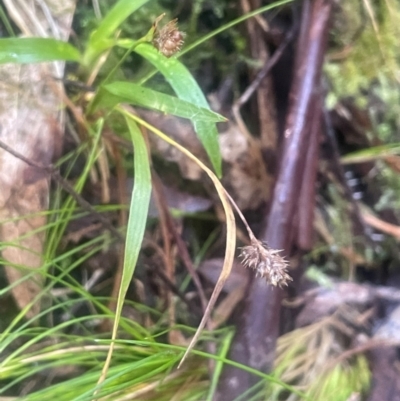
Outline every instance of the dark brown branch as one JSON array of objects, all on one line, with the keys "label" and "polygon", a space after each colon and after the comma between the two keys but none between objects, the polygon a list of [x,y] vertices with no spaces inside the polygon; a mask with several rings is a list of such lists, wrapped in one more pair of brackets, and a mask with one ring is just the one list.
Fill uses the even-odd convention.
[{"label": "dark brown branch", "polygon": [[316,200],[316,184],[318,165],[320,142],[320,134],[322,115],[322,100],[318,93],[314,101],[313,113],[310,125],[310,144],[307,150],[305,167],[302,180],[297,219],[298,224],[296,245],[301,249],[307,251],[311,249],[313,244],[313,239],[314,216]]},{"label": "dark brown branch", "polygon": [[236,102],[233,106],[233,109],[238,110],[247,102],[254,92],[258,89],[260,84],[264,78],[268,75],[271,70],[279,60],[288,45],[293,39],[296,29],[292,28],[286,36],[283,41],[258,73],[253,81]]}]

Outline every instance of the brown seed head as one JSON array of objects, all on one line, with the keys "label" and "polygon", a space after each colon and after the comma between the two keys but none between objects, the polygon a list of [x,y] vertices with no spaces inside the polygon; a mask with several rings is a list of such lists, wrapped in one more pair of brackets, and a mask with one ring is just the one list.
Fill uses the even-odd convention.
[{"label": "brown seed head", "polygon": [[252,240],[251,245],[243,247],[239,256],[242,260],[243,265],[247,268],[250,268],[256,271],[256,275],[266,278],[267,282],[274,286],[278,286],[281,287],[287,285],[292,279],[287,273],[288,262],[283,257],[278,254],[281,251],[271,249],[265,244],[257,240]]},{"label": "brown seed head", "polygon": [[166,24],[163,28],[156,30],[153,41],[153,45],[166,57],[170,57],[180,51],[182,46],[184,42],[185,33],[179,31],[176,23],[178,19],[174,19]]}]

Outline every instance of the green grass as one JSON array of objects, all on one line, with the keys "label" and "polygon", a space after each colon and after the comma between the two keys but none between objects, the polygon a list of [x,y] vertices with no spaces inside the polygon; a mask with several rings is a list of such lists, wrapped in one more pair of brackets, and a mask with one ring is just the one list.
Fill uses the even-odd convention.
[{"label": "green grass", "polygon": [[[278,378],[230,361],[226,357],[233,335],[231,328],[203,334],[202,339],[217,342],[217,355],[212,355],[196,350],[178,371],[176,367],[186,349],[185,345],[168,344],[166,339],[168,332],[175,329],[187,334],[193,334],[193,329],[186,326],[168,327],[166,314],[125,299],[134,274],[145,233],[151,189],[151,161],[144,126],[123,103],[152,108],[160,112],[186,118],[191,121],[217,175],[221,176],[221,157],[218,144],[216,123],[226,119],[211,111],[203,92],[186,67],[176,58],[167,59],[147,43],[151,40],[152,28],[141,38],[118,40],[116,34],[125,20],[149,1],[119,0],[92,33],[84,50],[80,52],[70,44],[44,38],[0,39],[0,63],[29,63],[58,60],[74,61],[80,65],[80,77],[86,81],[92,72],[92,68],[114,47],[124,47],[128,50],[123,57],[133,51],[139,55],[164,77],[176,96],[167,95],[145,86],[146,82],[136,83],[121,79],[122,71],[118,71],[118,81],[114,81],[114,71],[107,74],[100,68],[96,81],[96,90],[89,103],[83,95],[74,99],[83,109],[81,130],[85,131],[75,151],[63,158],[64,166],[83,156],[85,163],[79,176],[74,181],[74,191],[78,194],[101,173],[101,165],[105,160],[114,163],[106,150],[108,144],[104,132],[113,128],[115,135],[130,139],[133,150],[133,162],[131,149],[124,149],[124,162],[129,164],[128,174],[134,181],[127,227],[120,227],[120,233],[125,236],[123,273],[115,311],[108,308],[111,299],[98,292],[86,289],[80,276],[81,270],[92,256],[100,255],[119,240],[105,230],[94,238],[64,247],[63,242],[68,225],[74,220],[87,215],[74,198],[58,189],[52,195],[52,208],[48,213],[48,224],[37,231],[45,230],[47,235],[43,265],[34,271],[44,276],[45,285],[29,306],[0,323],[0,396],[16,396],[21,400],[91,400],[95,397],[104,400],[136,399],[141,400],[171,400],[174,396],[181,400],[212,400],[224,365],[229,364],[253,373],[262,379],[261,386],[271,382],[300,398],[308,399],[295,388],[284,383]],[[286,0],[265,7],[229,23],[191,45],[186,51],[192,50],[213,36],[259,13],[290,2]],[[102,205],[96,207],[96,213],[125,210],[123,205]],[[42,302],[42,309],[39,315],[26,319],[26,312],[37,302]],[[148,323],[133,320],[124,315],[124,307],[129,308]],[[1,289],[0,296],[8,296],[15,282]],[[211,358],[216,361],[215,369],[209,378],[208,363]],[[106,331],[102,325],[106,322],[110,323]],[[29,274],[20,280],[31,279]],[[122,64],[122,58],[116,68]]]}]

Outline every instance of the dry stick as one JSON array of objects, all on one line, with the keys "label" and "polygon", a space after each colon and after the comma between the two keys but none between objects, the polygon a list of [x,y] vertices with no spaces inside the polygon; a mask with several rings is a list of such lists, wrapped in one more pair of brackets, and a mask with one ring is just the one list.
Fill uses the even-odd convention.
[{"label": "dry stick", "polygon": [[267,76],[270,71],[279,60],[287,46],[293,39],[296,29],[292,28],[285,37],[285,38],[273,54],[264,65],[261,70],[257,73],[256,77],[236,102],[233,106],[233,109],[239,110],[249,99],[258,88],[263,79]]},{"label": "dry stick", "polygon": [[286,36],[283,42],[279,46],[272,56],[258,73],[256,77],[250,85],[235,103],[232,107],[232,111],[236,122],[241,130],[247,137],[247,139],[253,140],[252,136],[249,133],[240,113],[240,109],[249,99],[258,88],[263,79],[267,76],[270,71],[279,60],[287,46],[293,39],[296,29],[292,28]]},{"label": "dry stick", "polygon": [[[297,66],[291,92],[292,103],[286,123],[284,148],[281,167],[278,175],[267,227],[262,237],[270,243],[273,248],[281,248],[290,249],[290,244],[292,240],[293,219],[295,212],[302,213],[298,208],[298,197],[300,193],[302,175],[305,164],[304,156],[309,145],[310,135],[308,128],[308,119],[312,114],[315,87],[320,85],[322,66],[326,47],[329,24],[333,1],[329,0],[313,0],[311,4],[311,13],[306,13],[308,8],[304,8],[303,19],[305,23],[302,39],[298,45]],[[264,347],[264,342],[258,343],[251,352],[265,352],[267,363],[262,368],[271,369],[276,340],[279,333],[279,322],[282,292],[266,293],[253,281],[251,299],[249,303],[255,312],[254,305],[274,303],[274,309],[264,322],[262,332],[269,340],[268,347]]]},{"label": "dry stick", "polygon": [[[320,85],[321,73],[326,46],[329,23],[333,2],[329,0],[313,0],[311,4],[311,14],[306,15],[306,7],[304,10],[303,19],[306,23],[303,37],[298,47],[297,60],[297,67],[291,93],[292,103],[286,123],[284,151],[282,157],[282,163],[277,180],[267,226],[263,237],[274,248],[282,248],[289,249],[292,240],[293,218],[298,206],[298,197],[300,193],[302,175],[305,164],[304,156],[309,145],[310,132],[308,128],[308,118],[312,115],[312,111],[315,87]],[[253,281],[250,305],[256,302],[257,305],[275,303],[274,309],[263,323],[263,334],[269,338],[268,347],[264,347],[264,343],[258,343],[253,350],[257,353],[259,349],[266,353],[267,361],[263,368],[270,369],[277,339],[280,313],[282,292],[266,293]]]},{"label": "dry stick", "polygon": [[38,169],[47,173],[81,206],[84,210],[91,214],[95,215],[105,228],[109,230],[118,240],[124,242],[124,236],[101,214],[88,202],[79,195],[75,190],[60,174],[52,165],[48,166],[44,166],[31,160],[27,158],[23,155],[16,151],[0,140],[0,148],[11,154],[18,159],[24,162],[28,165],[34,168]]},{"label": "dry stick", "polygon": [[313,112],[310,119],[309,130],[310,128],[310,141],[305,158],[306,159],[299,199],[299,212],[297,216],[297,235],[296,242],[299,248],[305,251],[311,250],[314,238],[314,223],[316,195],[316,184],[318,168],[320,141],[319,142],[322,117],[322,104],[323,100],[319,94],[315,94],[313,101]]}]

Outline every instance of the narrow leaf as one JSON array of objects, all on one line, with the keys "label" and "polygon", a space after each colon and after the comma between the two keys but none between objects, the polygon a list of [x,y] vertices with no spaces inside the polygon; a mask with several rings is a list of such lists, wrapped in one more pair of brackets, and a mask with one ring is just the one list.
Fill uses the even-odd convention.
[{"label": "narrow leaf", "polygon": [[114,6],[108,13],[104,18],[97,29],[93,33],[90,39],[91,42],[101,41],[110,37],[129,16],[143,5],[150,0],[119,0]]},{"label": "narrow leaf", "polygon": [[[181,99],[192,103],[200,107],[210,109],[209,105],[202,91],[193,76],[183,64],[176,58],[167,58],[159,53],[154,47],[144,44],[135,47],[135,51],[154,65],[158,71],[162,73],[177,95]],[[194,125],[195,130],[209,157],[218,176],[222,175],[221,164],[221,157],[218,139],[218,131],[214,122],[196,121]]]},{"label": "narrow leaf", "polygon": [[119,0],[108,13],[101,22],[98,28],[92,33],[86,50],[83,59],[83,64],[87,67],[91,66],[101,53],[114,45],[114,41],[111,40],[116,31],[120,26],[129,16],[143,5],[150,0]]},{"label": "narrow leaf", "polygon": [[159,130],[145,121],[136,116],[132,115],[131,117],[140,124],[180,151],[199,166],[209,177],[212,181],[218,194],[224,210],[226,219],[226,242],[224,262],[217,282],[212,293],[202,319],[178,367],[179,368],[196,343],[201,333],[210,317],[219,295],[222,291],[223,287],[231,272],[234,259],[236,243],[236,224],[234,215],[231,204],[230,197],[215,174],[208,167],[189,151]]},{"label": "narrow leaf", "polygon": [[[131,136],[134,148],[134,186],[130,206],[130,212],[127,229],[124,264],[121,286],[118,302],[121,309],[125,295],[132,278],[143,239],[145,230],[151,193],[151,178],[149,157],[146,143],[140,130],[135,122],[127,118],[126,120]],[[118,308],[117,313],[122,312]]]},{"label": "narrow leaf", "polygon": [[109,97],[107,93],[100,94],[98,102],[94,107],[106,106],[110,107],[122,102],[130,103],[180,117],[191,119],[196,124],[201,121],[216,122],[220,122],[225,121],[225,118],[210,110],[200,107],[176,97],[172,96],[146,88],[136,84],[124,82],[114,82],[103,87],[103,90],[113,95]]},{"label": "narrow leaf", "polygon": [[[146,143],[136,123],[127,117],[126,120],[134,148],[134,186],[131,199],[129,219],[127,229],[123,270],[118,297],[112,336],[112,340],[116,339],[118,328],[127,291],[132,279],[143,240],[146,225],[151,193],[151,182],[150,163]],[[110,364],[115,342],[112,342],[99,380],[99,384],[104,381]]]},{"label": "narrow leaf", "polygon": [[342,164],[346,164],[361,163],[375,160],[384,158],[388,156],[394,155],[400,153],[400,143],[393,143],[391,144],[387,144],[379,146],[372,147],[349,153],[341,158]]},{"label": "narrow leaf", "polygon": [[80,61],[80,54],[78,50],[69,43],[50,38],[8,38],[4,39],[0,39],[0,64],[9,63],[16,63],[21,64],[45,62],[60,60],[76,61]]}]

